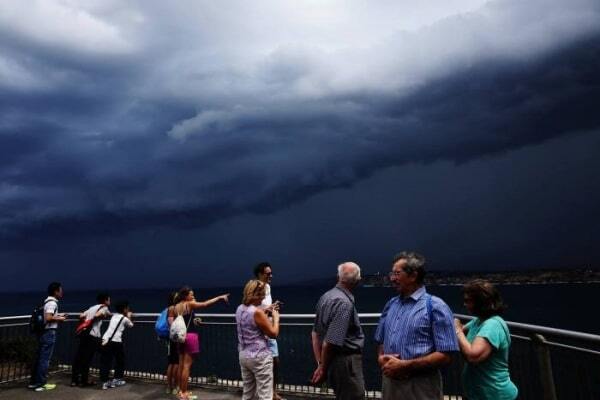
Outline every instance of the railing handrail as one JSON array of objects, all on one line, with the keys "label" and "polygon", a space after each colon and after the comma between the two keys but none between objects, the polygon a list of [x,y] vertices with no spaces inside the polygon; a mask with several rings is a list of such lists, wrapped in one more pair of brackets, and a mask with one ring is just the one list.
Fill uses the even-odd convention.
[{"label": "railing handrail", "polygon": [[[509,327],[532,333],[544,334],[558,337],[589,341],[600,345],[600,335],[536,325],[509,321],[505,321]],[[221,318],[228,319],[235,318],[235,314],[227,313],[198,313],[197,316],[203,318]],[[281,319],[314,319],[316,314],[281,314]],[[8,321],[28,319],[31,315],[21,315],[19,316],[10,316],[0,317],[0,321]],[[134,313],[133,316],[137,318],[157,318],[161,313]],[[359,313],[359,318],[379,318],[381,313]],[[473,316],[461,314],[454,314],[456,318],[465,319],[473,319]],[[81,313],[66,312],[66,316],[79,316]]]}]

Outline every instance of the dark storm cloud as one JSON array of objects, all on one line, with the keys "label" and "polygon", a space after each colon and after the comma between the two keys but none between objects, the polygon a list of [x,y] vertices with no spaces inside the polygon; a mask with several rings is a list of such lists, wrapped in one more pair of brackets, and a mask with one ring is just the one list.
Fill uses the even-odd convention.
[{"label": "dark storm cloud", "polygon": [[[537,143],[554,137],[600,126],[600,118],[592,107],[600,101],[600,34],[589,22],[597,19],[598,7],[582,0],[573,6],[573,18],[555,19],[561,9],[555,4],[517,40],[510,29],[532,16],[533,7],[520,9],[515,2],[493,2],[477,14],[449,18],[413,33],[399,32],[367,50],[328,50],[282,45],[258,59],[243,54],[243,47],[231,50],[238,61],[251,57],[243,69],[222,54],[214,61],[191,41],[157,42],[159,49],[147,45],[165,29],[175,29],[164,21],[142,43],[125,41],[129,32],[90,17],[94,28],[90,41],[45,41],[36,34],[3,28],[12,35],[0,42],[6,54],[0,62],[6,77],[0,86],[0,207],[0,233],[4,247],[43,245],[43,238],[79,235],[113,235],[148,226],[198,227],[242,213],[269,213],[323,191],[352,184],[386,166],[449,160],[460,162]],[[478,33],[491,36],[501,25],[508,29],[488,50],[476,38]],[[154,4],[142,17],[159,22],[160,7]],[[176,35],[199,34],[190,25],[182,24]],[[551,26],[564,35],[554,39],[541,35]],[[202,30],[199,43],[210,48],[210,33]],[[457,44],[447,40],[450,33],[457,33]],[[226,48],[229,38],[215,38]],[[88,43],[105,43],[97,48]]]}]

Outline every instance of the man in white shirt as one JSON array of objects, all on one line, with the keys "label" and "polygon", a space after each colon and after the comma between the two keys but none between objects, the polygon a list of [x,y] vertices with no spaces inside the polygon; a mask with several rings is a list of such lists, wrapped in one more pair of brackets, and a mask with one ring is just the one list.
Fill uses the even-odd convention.
[{"label": "man in white shirt", "polygon": [[[267,312],[275,307],[279,311],[279,301],[273,302],[271,292],[271,283],[273,275],[270,263],[266,262],[261,262],[255,266],[254,271],[256,278],[265,283],[266,293],[261,305]],[[278,400],[282,399],[276,391],[276,389],[278,378],[279,362],[278,345],[276,339],[269,339],[269,348],[273,357],[273,399]]]},{"label": "man in white shirt", "polygon": [[97,304],[82,312],[79,317],[81,321],[91,321],[90,327],[78,335],[80,340],[78,349],[75,356],[72,368],[72,373],[71,386],[92,386],[96,383],[89,380],[89,371],[91,362],[95,353],[99,350],[101,343],[101,324],[103,319],[112,315],[109,310],[110,302],[110,296],[106,293],[99,293],[97,297]]},{"label": "man in white shirt", "polygon": [[57,282],[52,282],[48,287],[47,291],[48,295],[44,302],[43,309],[44,318],[45,322],[43,332],[38,335],[38,350],[32,368],[30,382],[28,388],[40,391],[50,390],[55,388],[56,384],[47,383],[47,375],[49,364],[56,340],[56,331],[59,323],[65,320],[67,316],[58,313],[58,302],[63,296],[63,290],[61,284]]}]

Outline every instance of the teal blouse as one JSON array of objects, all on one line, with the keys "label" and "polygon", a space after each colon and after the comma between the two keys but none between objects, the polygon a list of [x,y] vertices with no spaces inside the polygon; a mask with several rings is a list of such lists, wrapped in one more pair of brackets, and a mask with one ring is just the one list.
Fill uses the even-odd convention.
[{"label": "teal blouse", "polygon": [[485,338],[492,347],[492,352],[486,360],[478,364],[466,363],[462,375],[465,394],[468,400],[513,400],[517,397],[518,389],[510,379],[508,366],[509,350],[511,340],[508,328],[504,320],[497,315],[482,322],[477,317],[466,325],[468,329],[466,337],[471,344],[477,337]]}]

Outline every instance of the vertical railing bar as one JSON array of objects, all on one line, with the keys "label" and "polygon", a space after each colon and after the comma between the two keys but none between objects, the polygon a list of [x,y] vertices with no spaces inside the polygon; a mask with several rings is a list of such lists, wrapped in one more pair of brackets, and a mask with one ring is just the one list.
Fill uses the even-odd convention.
[{"label": "vertical railing bar", "polygon": [[540,373],[540,377],[542,382],[543,400],[557,400],[551,361],[550,351],[546,343],[546,339],[540,334],[531,335],[537,357],[538,365]]}]

